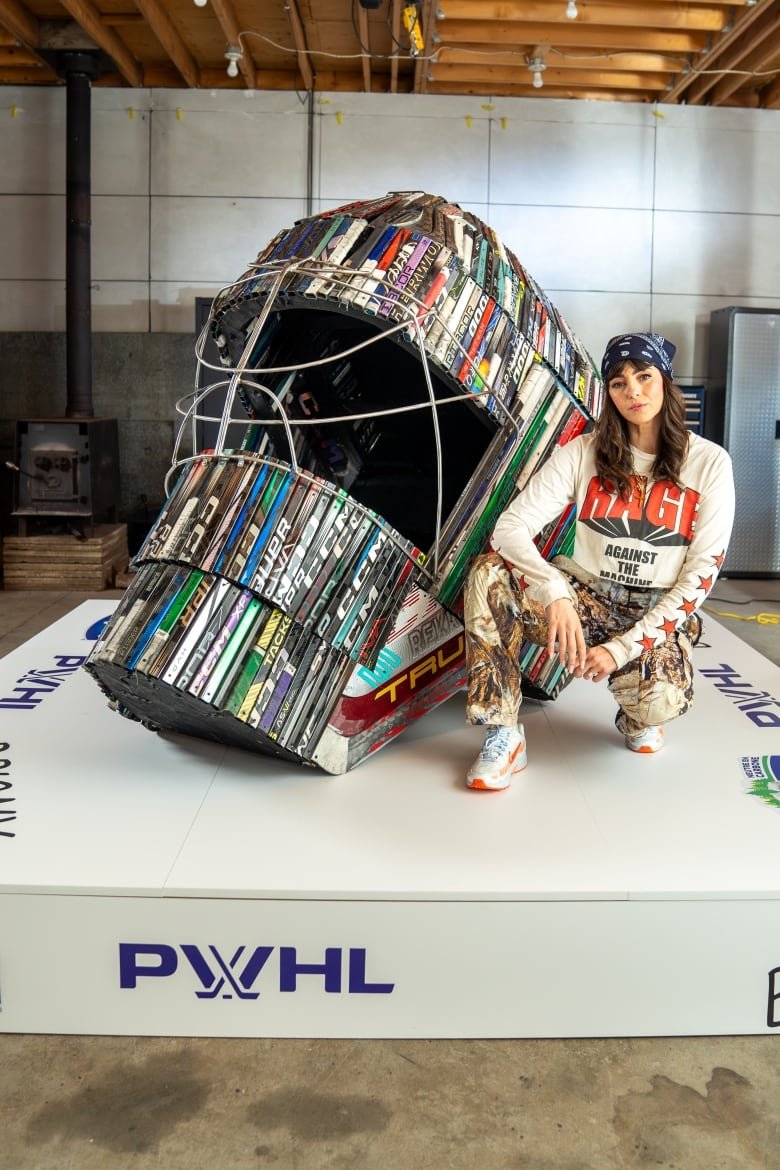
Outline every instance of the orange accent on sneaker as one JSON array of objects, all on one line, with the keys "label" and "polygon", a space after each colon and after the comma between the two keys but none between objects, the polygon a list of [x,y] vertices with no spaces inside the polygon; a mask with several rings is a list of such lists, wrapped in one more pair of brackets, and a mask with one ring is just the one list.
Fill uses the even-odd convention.
[{"label": "orange accent on sneaker", "polygon": [[653,754],[661,750],[664,745],[664,739],[665,735],[663,727],[650,727],[635,736],[626,735],[625,740],[627,748],[635,753],[640,754]]},{"label": "orange accent on sneaker", "polygon": [[[515,747],[502,764],[499,753],[492,760],[484,757],[484,749],[468,773],[466,783],[471,790],[492,792],[502,791],[510,786],[512,774],[521,771],[527,766],[527,758],[525,738],[521,735]],[[478,773],[484,769],[483,774]]]},{"label": "orange accent on sneaker", "polygon": [[505,783],[498,782],[491,784],[486,783],[482,778],[475,778],[467,781],[467,786],[471,789],[476,791],[493,792],[505,791],[511,785],[511,778],[514,774],[524,770],[527,765],[526,751],[522,751],[522,758],[512,763],[507,772],[502,775],[501,780],[505,779]]}]

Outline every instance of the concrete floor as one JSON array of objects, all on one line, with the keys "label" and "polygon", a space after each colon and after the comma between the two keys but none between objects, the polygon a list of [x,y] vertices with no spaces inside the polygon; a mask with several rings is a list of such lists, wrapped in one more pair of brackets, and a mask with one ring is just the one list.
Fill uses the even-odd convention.
[{"label": "concrete floor", "polygon": [[[276,1170],[547,1170],[780,1170],[780,1036],[652,1039],[411,1041],[241,1040],[48,1036],[0,1034],[0,1170],[242,1170],[273,1165]],[[707,607],[727,627],[780,666],[780,581],[721,580]],[[88,594],[69,592],[0,592],[0,657],[78,605]],[[489,972],[474,994],[491,994]]]}]

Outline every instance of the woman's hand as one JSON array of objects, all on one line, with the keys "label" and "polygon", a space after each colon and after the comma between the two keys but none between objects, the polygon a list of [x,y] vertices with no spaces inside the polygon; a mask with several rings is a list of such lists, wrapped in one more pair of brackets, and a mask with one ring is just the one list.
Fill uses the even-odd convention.
[{"label": "woman's hand", "polygon": [[576,609],[569,598],[562,598],[554,601],[544,608],[548,627],[547,653],[552,658],[557,657],[562,665],[578,677],[582,676],[587,652],[581,624]]},{"label": "woman's hand", "polygon": [[583,671],[579,672],[581,676],[590,681],[599,682],[607,677],[617,669],[617,665],[611,653],[602,646],[598,645],[588,649],[585,658]]}]

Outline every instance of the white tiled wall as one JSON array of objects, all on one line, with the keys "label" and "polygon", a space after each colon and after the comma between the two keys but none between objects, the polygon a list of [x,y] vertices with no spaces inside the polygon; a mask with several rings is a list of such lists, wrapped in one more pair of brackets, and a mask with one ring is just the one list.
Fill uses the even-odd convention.
[{"label": "white tiled wall", "polygon": [[[187,332],[193,328],[195,296],[210,296],[241,273],[275,231],[309,212],[394,189],[425,189],[458,202],[491,224],[544,288],[594,355],[617,330],[653,327],[671,335],[678,344],[677,377],[695,381],[705,377],[709,311],[730,303],[780,308],[780,112],[618,103],[391,95],[325,94],[314,98],[311,169],[308,155],[309,109],[297,94],[95,89],[92,95],[93,328],[97,330]],[[0,332],[64,329],[65,204],[65,90],[3,87],[0,117]]]},{"label": "white tiled wall", "polygon": [[306,213],[303,199],[257,199],[233,197],[171,195],[152,197],[151,204],[150,246],[150,278],[158,282],[163,280],[228,283],[244,272],[255,259],[260,248],[280,227],[293,222]]}]

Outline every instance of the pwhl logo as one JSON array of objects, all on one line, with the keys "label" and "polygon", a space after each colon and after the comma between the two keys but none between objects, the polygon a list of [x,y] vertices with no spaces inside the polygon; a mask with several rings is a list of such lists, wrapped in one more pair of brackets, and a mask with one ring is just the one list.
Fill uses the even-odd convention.
[{"label": "pwhl logo", "polygon": [[82,666],[86,660],[85,656],[55,655],[53,660],[55,666],[41,669],[32,669],[19,678],[7,694],[0,698],[0,709],[11,710],[34,710],[70,676]]},{"label": "pwhl logo", "polygon": [[239,998],[245,1000],[257,1000],[261,991],[254,988],[262,975],[265,985],[264,990],[289,993],[297,991],[299,977],[306,976],[321,980],[326,994],[392,994],[395,984],[368,982],[366,971],[366,949],[360,948],[326,947],[323,963],[300,963],[296,947],[258,945],[253,948],[242,945],[229,954],[222,954],[214,944],[203,947],[192,944],[171,945],[167,944],[119,943],[120,988],[136,990],[140,979],[170,978],[180,970],[180,954],[200,983],[201,989],[194,991],[197,998],[206,1000]]},{"label": "pwhl logo", "polygon": [[780,727],[780,701],[768,691],[756,689],[751,683],[744,681],[734,668],[727,664],[722,663],[715,667],[702,669],[701,674],[712,682],[716,689],[727,698],[758,727]]},{"label": "pwhl logo", "polygon": [[780,755],[749,756],[741,758],[741,763],[747,782],[745,786],[748,793],[757,797],[771,807],[780,809]]},{"label": "pwhl logo", "polygon": [[[53,655],[53,666],[37,669],[31,669],[18,679],[6,695],[0,697],[0,710],[33,711],[70,676],[79,670],[86,661],[86,657],[79,655]],[[87,629],[84,636],[86,641],[97,641],[110,619],[110,615],[98,620]]]}]

